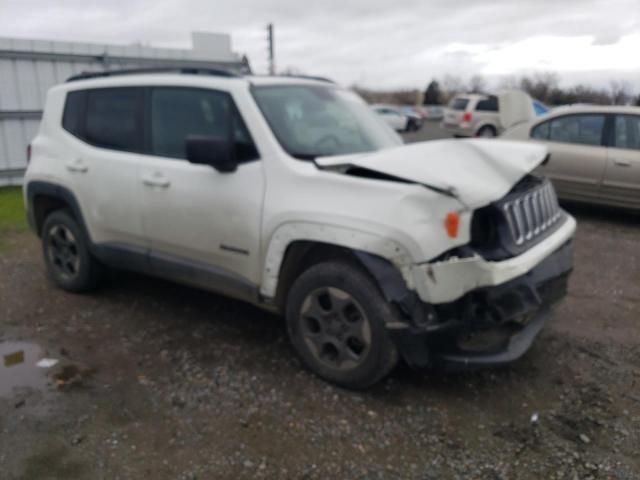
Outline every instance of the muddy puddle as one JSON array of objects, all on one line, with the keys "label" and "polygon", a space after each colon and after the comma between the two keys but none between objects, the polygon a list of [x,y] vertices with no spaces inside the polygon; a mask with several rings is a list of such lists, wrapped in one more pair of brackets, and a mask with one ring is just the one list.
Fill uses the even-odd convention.
[{"label": "muddy puddle", "polygon": [[46,366],[38,366],[38,361],[42,365],[51,365],[45,358],[43,362],[44,352],[38,345],[26,342],[16,342],[9,341],[5,342],[0,342],[0,397],[9,396],[24,389],[44,389],[47,384],[47,372],[50,368]]}]

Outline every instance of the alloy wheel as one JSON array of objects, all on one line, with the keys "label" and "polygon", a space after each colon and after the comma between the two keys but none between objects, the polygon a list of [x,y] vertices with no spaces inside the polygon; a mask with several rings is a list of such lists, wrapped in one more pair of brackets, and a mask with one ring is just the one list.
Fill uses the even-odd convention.
[{"label": "alloy wheel", "polygon": [[368,319],[361,305],[348,293],[335,287],[327,287],[314,290],[307,295],[301,307],[301,332],[305,343],[316,360],[330,367],[345,370],[354,368],[364,363],[371,346],[371,327]]},{"label": "alloy wheel", "polygon": [[57,224],[50,228],[47,235],[47,253],[51,265],[62,278],[73,278],[78,274],[80,266],[80,257],[77,242],[75,237],[69,228],[61,224]]}]

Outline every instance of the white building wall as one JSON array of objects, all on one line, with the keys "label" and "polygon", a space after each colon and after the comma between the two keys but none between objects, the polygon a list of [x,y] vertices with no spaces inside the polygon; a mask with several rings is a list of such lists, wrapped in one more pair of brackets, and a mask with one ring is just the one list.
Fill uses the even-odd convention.
[{"label": "white building wall", "polygon": [[243,64],[240,56],[231,50],[231,37],[226,34],[194,32],[192,36],[193,49],[154,48],[140,45],[113,45],[10,38],[0,37],[0,185],[20,183],[26,164],[26,147],[37,131],[47,90],[51,87],[64,81],[71,76],[86,71],[148,67],[194,67],[225,68],[241,73],[248,72],[248,65]]}]

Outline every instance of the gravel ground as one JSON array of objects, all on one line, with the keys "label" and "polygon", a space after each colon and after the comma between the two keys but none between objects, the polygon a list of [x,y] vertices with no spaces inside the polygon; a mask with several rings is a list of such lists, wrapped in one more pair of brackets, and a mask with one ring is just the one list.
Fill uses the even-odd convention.
[{"label": "gravel ground", "polygon": [[[31,233],[1,233],[6,247],[0,251],[0,344],[6,352],[26,341],[42,355],[60,359],[50,370],[24,370],[24,383],[32,388],[18,388],[0,398],[0,478],[5,479],[207,479],[214,478],[343,479],[640,479],[640,328],[640,217],[567,205],[579,221],[573,274],[568,295],[529,353],[513,365],[504,369],[449,375],[398,368],[390,378],[368,392],[355,393],[332,387],[304,371],[288,346],[282,320],[242,303],[155,279],[124,273],[113,273],[103,287],[92,295],[72,295],[56,289],[45,279],[38,242]],[[430,124],[421,135],[435,135]]]}]

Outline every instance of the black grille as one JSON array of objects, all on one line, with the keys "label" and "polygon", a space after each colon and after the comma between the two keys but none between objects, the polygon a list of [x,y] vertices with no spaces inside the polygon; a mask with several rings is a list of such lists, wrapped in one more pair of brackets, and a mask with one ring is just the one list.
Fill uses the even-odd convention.
[{"label": "black grille", "polygon": [[504,201],[501,206],[505,216],[513,241],[517,245],[522,245],[533,240],[555,225],[560,219],[562,215],[553,186],[546,179],[540,186],[527,192],[523,195],[519,195],[514,199]]},{"label": "black grille", "polygon": [[506,196],[490,205],[479,210],[474,213],[471,230],[471,246],[487,260],[501,260],[520,254],[553,232],[562,222],[564,214],[558,204],[554,189],[550,181],[531,176],[527,176],[512,189]]}]

